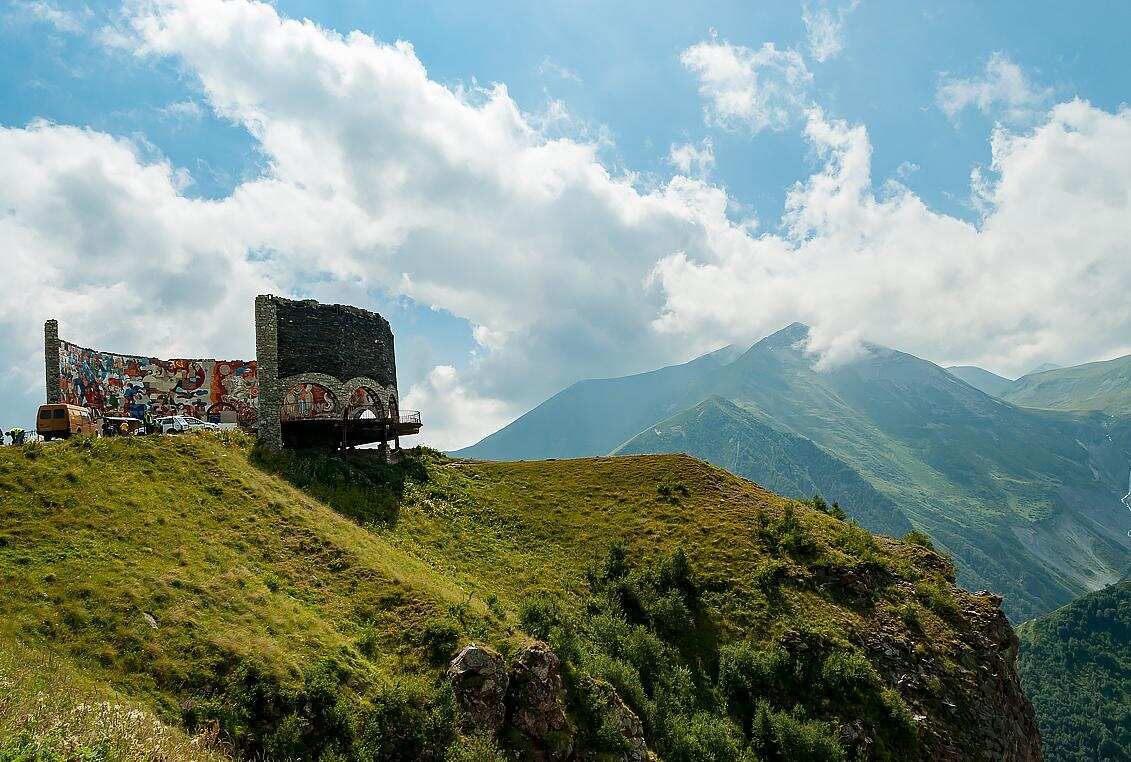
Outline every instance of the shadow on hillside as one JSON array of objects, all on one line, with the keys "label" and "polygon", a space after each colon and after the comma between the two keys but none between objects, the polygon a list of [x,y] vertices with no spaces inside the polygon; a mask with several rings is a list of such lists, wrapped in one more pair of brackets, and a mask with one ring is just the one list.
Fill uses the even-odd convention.
[{"label": "shadow on hillside", "polygon": [[422,451],[404,450],[398,463],[388,463],[371,451],[344,454],[317,450],[273,450],[256,445],[251,454],[251,463],[262,470],[285,480],[305,493],[360,523],[393,526],[396,522],[400,505],[409,484],[426,482],[428,477]]}]

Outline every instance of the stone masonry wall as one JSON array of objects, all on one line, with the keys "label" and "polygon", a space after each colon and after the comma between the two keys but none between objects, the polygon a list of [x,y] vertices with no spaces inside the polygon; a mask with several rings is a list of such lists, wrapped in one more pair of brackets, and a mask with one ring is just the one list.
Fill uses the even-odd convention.
[{"label": "stone masonry wall", "polygon": [[45,322],[45,360],[46,382],[46,401],[50,404],[56,404],[62,401],[60,376],[59,328],[58,320],[50,319]]},{"label": "stone masonry wall", "polygon": [[256,297],[255,312],[257,355],[259,366],[259,436],[268,446],[282,447],[281,412],[289,390],[300,384],[313,384],[322,387],[341,405],[347,404],[352,395],[360,389],[371,391],[386,411],[395,406],[398,399],[393,335],[388,321],[378,314],[347,305],[321,304],[312,300],[296,301],[270,295]]}]

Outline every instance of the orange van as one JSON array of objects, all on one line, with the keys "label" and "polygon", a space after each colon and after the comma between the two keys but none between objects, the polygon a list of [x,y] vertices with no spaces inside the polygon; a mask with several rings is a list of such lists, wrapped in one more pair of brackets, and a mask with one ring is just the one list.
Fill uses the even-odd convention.
[{"label": "orange van", "polygon": [[97,436],[101,435],[102,425],[101,418],[96,416],[89,408],[61,403],[41,405],[37,415],[37,433],[46,440],[57,438],[68,438],[73,435],[83,434]]}]

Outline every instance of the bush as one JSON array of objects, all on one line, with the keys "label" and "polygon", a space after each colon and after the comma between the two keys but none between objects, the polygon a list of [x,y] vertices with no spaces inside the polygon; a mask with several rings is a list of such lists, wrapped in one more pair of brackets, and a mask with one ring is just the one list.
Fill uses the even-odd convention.
[{"label": "bush", "polygon": [[918,530],[912,530],[903,536],[902,540],[906,543],[920,546],[933,551],[935,550],[933,543],[929,536],[925,533]]},{"label": "bush", "polygon": [[428,659],[435,664],[446,663],[451,657],[459,642],[461,631],[454,621],[444,619],[437,619],[426,622],[422,628],[419,641],[426,651]]}]

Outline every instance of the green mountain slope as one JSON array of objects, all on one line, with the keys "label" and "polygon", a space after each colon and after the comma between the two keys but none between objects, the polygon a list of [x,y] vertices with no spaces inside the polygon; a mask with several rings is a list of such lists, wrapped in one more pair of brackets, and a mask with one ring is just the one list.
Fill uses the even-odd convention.
[{"label": "green mountain slope", "polygon": [[[992,746],[1011,759],[1036,759],[1040,751],[1031,710],[1012,667],[1016,640],[995,599],[955,589],[950,562],[925,547],[877,537],[696,460],[672,455],[517,463],[468,462],[419,451],[397,465],[357,458],[254,451],[241,437],[200,435],[177,438],[122,438],[0,448],[0,647],[22,665],[63,665],[74,681],[193,736],[201,757],[265,755],[277,759],[503,759],[503,751],[530,753],[516,725],[498,737],[470,733],[443,673],[452,653],[470,640],[512,655],[533,636],[547,640],[561,659],[565,708],[578,751],[614,753],[625,741],[609,724],[607,691],[614,690],[640,719],[647,744],[667,759],[731,759],[772,750],[789,758],[847,759],[866,747],[876,759],[963,757]],[[30,746],[73,755],[47,726],[20,726],[20,703],[0,694],[0,757],[22,754]],[[39,682],[46,705],[76,700],[47,677]],[[13,660],[0,659],[0,682],[12,686]]]},{"label": "green mountain slope", "polygon": [[1014,382],[1008,379],[976,366],[948,366],[946,370],[975,388],[991,396],[998,397]]},{"label": "green mountain slope", "polygon": [[1023,683],[1036,708],[1047,758],[1053,762],[1131,759],[1131,581],[1123,581],[1078,600],[1038,620],[1027,622],[1019,628],[1020,648],[1019,666]]},{"label": "green mountain slope", "polygon": [[1021,406],[1063,410],[1100,411],[1115,416],[1131,416],[1131,355],[1111,360],[1046,371],[1025,376],[1012,383],[1000,396],[1007,401]]},{"label": "green mountain slope", "polygon": [[848,515],[870,531],[899,537],[913,529],[912,525],[898,507],[845,464],[804,438],[772,429],[759,421],[754,415],[719,397],[713,396],[696,406],[649,427],[615,450],[613,454],[687,453],[721,466],[782,495],[804,499],[820,494],[828,500],[838,502]]},{"label": "green mountain slope", "polygon": [[[618,398],[618,408],[633,411],[634,423],[662,409],[663,413],[629,433],[603,424],[586,406],[561,407],[557,397],[539,406],[540,416],[560,422],[552,432],[542,432],[536,420],[520,419],[494,435],[493,458],[524,458],[524,445],[552,435],[559,455],[576,455],[581,448],[605,447],[609,453],[632,436],[715,395],[748,410],[774,429],[805,437],[854,470],[902,510],[916,527],[927,532],[956,556],[963,584],[1003,591],[1008,615],[1019,621],[1053,609],[1078,596],[1116,581],[1128,563],[1131,543],[1124,534],[1119,506],[1131,460],[1131,428],[1105,416],[1022,409],[992,398],[930,362],[885,347],[871,346],[864,357],[821,373],[801,347],[809,329],[797,323],[762,340],[732,362],[666,388],[663,395]],[[700,440],[699,452],[729,452],[718,441],[710,447]],[[570,434],[575,429],[604,435],[580,441]],[[477,457],[482,452],[477,445],[464,452]],[[603,382],[612,388],[631,379]]]},{"label": "green mountain slope", "polygon": [[457,456],[494,460],[535,459],[603,455],[648,425],[679,411],[682,392],[689,385],[709,375],[732,360],[737,353],[734,347],[726,347],[683,364],[623,378],[588,380],[575,383],[502,429],[472,446],[452,453]]}]

